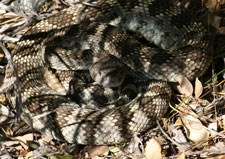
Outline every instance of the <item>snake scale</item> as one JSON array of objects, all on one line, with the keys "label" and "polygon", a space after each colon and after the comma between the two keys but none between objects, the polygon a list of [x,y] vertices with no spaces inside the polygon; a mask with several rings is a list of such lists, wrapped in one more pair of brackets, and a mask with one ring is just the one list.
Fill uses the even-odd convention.
[{"label": "snake scale", "polygon": [[[180,76],[184,76],[191,80],[202,75],[211,63],[212,55],[208,52],[209,40],[208,30],[196,16],[193,4],[186,7],[177,4],[172,0],[96,0],[85,3],[79,3],[65,9],[54,15],[31,26],[18,43],[16,48],[12,50],[13,62],[17,70],[18,78],[22,101],[22,119],[35,129],[52,136],[57,139],[71,143],[83,144],[108,145],[120,143],[129,140],[135,132],[142,133],[154,126],[155,120],[160,118],[165,114],[170,101],[171,89],[167,82],[178,82]],[[90,84],[87,88],[92,88],[102,87],[111,91],[116,88],[136,80],[146,81],[137,83],[137,95],[133,98],[118,107],[114,106],[117,102],[112,102],[101,109],[83,106],[66,96],[74,73],[81,70],[89,70],[91,76],[97,84]],[[51,86],[46,78],[49,74],[53,74],[51,80],[56,82]],[[75,96],[78,86],[74,82]],[[145,39],[143,43],[140,39]]]}]

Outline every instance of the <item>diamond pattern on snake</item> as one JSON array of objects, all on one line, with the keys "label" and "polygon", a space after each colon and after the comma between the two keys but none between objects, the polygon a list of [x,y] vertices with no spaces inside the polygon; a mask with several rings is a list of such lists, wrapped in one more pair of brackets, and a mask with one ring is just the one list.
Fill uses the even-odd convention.
[{"label": "diamond pattern on snake", "polygon": [[[195,15],[195,6],[190,4],[187,8],[175,4],[173,0],[97,0],[91,5],[80,3],[65,9],[54,15],[31,26],[16,45],[18,46],[12,51],[12,59],[16,68],[21,95],[22,111],[22,119],[36,130],[52,136],[56,139],[72,143],[82,144],[109,145],[129,141],[134,133],[143,133],[155,126],[156,119],[162,118],[168,108],[171,94],[171,89],[167,82],[178,82],[180,76],[184,76],[190,80],[202,75],[211,63],[212,56],[208,49],[210,45],[209,40],[208,30]],[[9,74],[4,81],[10,80]]]}]

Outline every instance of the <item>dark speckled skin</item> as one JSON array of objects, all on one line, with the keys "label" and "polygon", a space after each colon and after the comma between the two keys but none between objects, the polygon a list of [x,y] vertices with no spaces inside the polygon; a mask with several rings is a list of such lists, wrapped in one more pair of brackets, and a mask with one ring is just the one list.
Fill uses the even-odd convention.
[{"label": "dark speckled skin", "polygon": [[[209,43],[207,35],[207,29],[191,13],[191,8],[183,8],[175,6],[172,0],[97,0],[94,5],[76,4],[75,6],[68,8],[53,16],[34,25],[28,30],[17,44],[17,48],[13,49],[13,61],[18,71],[18,75],[21,92],[23,108],[22,118],[35,129],[50,135],[60,140],[64,140],[70,143],[104,145],[116,144],[130,139],[135,132],[143,133],[154,125],[157,118],[161,118],[167,110],[171,93],[170,88],[165,81],[176,82],[178,75],[183,75],[190,79],[193,79],[202,74],[208,67],[212,59],[211,54],[207,51],[209,47]],[[150,83],[137,85],[138,91],[137,96],[126,104],[119,107],[96,109],[82,107],[59,92],[51,88],[45,78],[46,68],[56,70],[53,79],[58,78],[55,82],[60,82],[65,89],[57,89],[60,90],[68,90],[68,83],[73,77],[73,71],[89,69],[91,65],[100,59],[109,56],[114,56],[124,63],[128,74],[132,74],[133,81],[138,74]],[[145,46],[124,30],[128,30],[137,34],[152,43],[158,47],[154,47]],[[67,77],[60,73],[58,73],[63,70],[65,74],[70,73]],[[162,80],[164,81],[153,81],[149,79]]]}]

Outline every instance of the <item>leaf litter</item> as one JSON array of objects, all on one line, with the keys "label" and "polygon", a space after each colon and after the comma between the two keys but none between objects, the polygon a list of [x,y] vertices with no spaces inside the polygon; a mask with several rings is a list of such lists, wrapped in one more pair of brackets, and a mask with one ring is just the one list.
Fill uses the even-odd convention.
[{"label": "leaf litter", "polygon": [[[1,94],[0,105],[0,158],[6,159],[15,158],[25,159],[32,158],[50,158],[59,159],[64,158],[68,159],[77,158],[92,159],[115,158],[140,158],[153,159],[166,158],[170,159],[175,158],[179,159],[190,158],[225,159],[225,101],[224,97],[225,91],[224,67],[216,67],[220,64],[225,65],[225,27],[223,23],[224,19],[224,10],[225,0],[202,0],[202,6],[199,10],[205,10],[206,15],[211,19],[206,22],[215,27],[218,33],[214,47],[215,55],[215,61],[220,58],[220,63],[214,62],[213,66],[200,78],[197,78],[194,83],[188,80],[184,77],[180,77],[180,85],[174,87],[177,89],[173,92],[173,96],[169,110],[165,117],[159,121],[157,127],[143,135],[135,134],[132,140],[128,143],[122,143],[118,145],[110,146],[84,146],[59,142],[35,132],[22,121],[16,120],[16,111],[3,93]],[[0,4],[0,38],[5,47],[10,50],[15,42],[20,38],[27,26],[32,25],[35,20],[39,20],[49,16],[63,8],[83,1],[61,0],[41,0],[40,2],[46,1],[38,10],[33,10],[34,14],[30,14],[25,10],[13,10],[13,5],[7,1],[3,0]],[[4,53],[0,48],[0,71],[0,77],[4,77],[4,69],[6,65]],[[188,3],[190,0],[178,1],[176,3]]]}]

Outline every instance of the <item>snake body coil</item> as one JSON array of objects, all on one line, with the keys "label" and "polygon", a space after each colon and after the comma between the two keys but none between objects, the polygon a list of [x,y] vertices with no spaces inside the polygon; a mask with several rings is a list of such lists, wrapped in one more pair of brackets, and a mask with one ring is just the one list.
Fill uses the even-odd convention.
[{"label": "snake body coil", "polygon": [[[94,5],[78,4],[72,7],[66,9],[57,14],[30,27],[17,44],[17,48],[12,51],[13,57],[13,61],[17,69],[22,101],[22,118],[35,129],[48,134],[60,140],[64,140],[70,143],[89,144],[94,144],[98,145],[107,144],[115,144],[130,139],[135,132],[145,132],[154,125],[157,118],[161,118],[168,108],[171,91],[166,82],[177,82],[180,75],[185,76],[191,80],[200,75],[206,70],[210,63],[212,58],[208,51],[209,45],[207,30],[193,15],[193,9],[191,5],[187,8],[180,6],[176,6],[172,0],[96,0]],[[131,76],[132,80],[143,78],[148,84],[137,84],[137,96],[128,102],[119,107],[114,106],[114,102],[105,108],[97,109],[89,107],[82,107],[76,102],[64,95],[68,93],[69,83],[77,70],[90,70],[92,76],[96,82],[103,86],[116,87],[122,85],[126,85],[126,75]],[[60,88],[52,89],[51,84],[46,79],[46,73],[48,69],[53,69],[55,76],[58,80],[56,85]],[[142,43],[134,37],[145,39],[154,46]],[[112,73],[108,79],[101,75],[102,72],[106,74]],[[104,62],[113,59],[112,66],[106,67],[111,62]],[[111,84],[116,79],[120,82]]]}]

